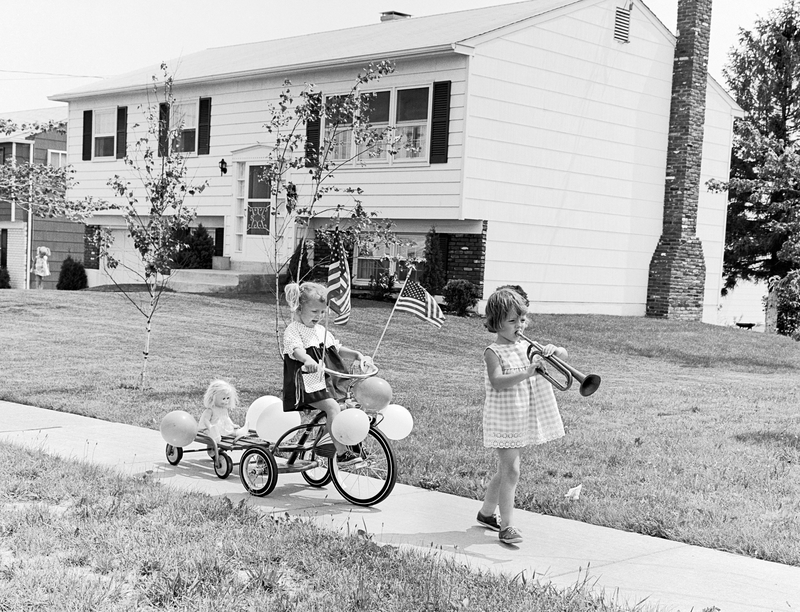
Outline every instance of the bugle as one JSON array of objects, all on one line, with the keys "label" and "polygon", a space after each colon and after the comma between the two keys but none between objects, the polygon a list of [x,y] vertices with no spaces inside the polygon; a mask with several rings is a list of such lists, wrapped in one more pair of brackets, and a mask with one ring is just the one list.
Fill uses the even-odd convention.
[{"label": "bugle", "polygon": [[[542,358],[560,372],[564,379],[563,383],[553,377],[546,371],[541,371],[542,376],[555,387],[562,391],[568,390],[575,379],[580,385],[580,394],[583,396],[588,396],[592,394],[599,388],[601,381],[600,375],[592,374],[585,375],[559,358],[554,355]],[[542,355],[544,348],[541,344],[528,338],[520,333],[520,337],[529,343],[528,356],[530,358],[537,354]]]}]

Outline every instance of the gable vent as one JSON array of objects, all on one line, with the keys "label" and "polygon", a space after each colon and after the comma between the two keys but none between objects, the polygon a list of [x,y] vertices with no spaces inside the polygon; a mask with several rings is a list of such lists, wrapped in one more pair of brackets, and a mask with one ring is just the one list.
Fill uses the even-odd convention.
[{"label": "gable vent", "polygon": [[621,43],[630,43],[630,18],[631,10],[626,8],[618,8],[616,10],[614,30],[614,39]]}]

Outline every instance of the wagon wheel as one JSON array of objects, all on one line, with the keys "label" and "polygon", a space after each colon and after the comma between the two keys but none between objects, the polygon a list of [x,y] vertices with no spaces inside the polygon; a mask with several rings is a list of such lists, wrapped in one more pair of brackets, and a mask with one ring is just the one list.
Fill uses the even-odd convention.
[{"label": "wagon wheel", "polygon": [[225,451],[218,451],[217,457],[214,461],[214,469],[217,476],[221,479],[226,479],[232,471],[233,467],[233,462],[230,456]]},{"label": "wagon wheel", "polygon": [[183,457],[183,452],[182,448],[167,444],[166,447],[166,457],[169,464],[174,465],[178,465]]}]

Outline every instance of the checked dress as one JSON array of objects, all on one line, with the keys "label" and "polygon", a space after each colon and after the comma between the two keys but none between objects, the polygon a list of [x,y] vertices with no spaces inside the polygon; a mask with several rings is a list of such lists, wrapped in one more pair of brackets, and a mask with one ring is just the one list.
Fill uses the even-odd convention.
[{"label": "checked dress", "polygon": [[[491,385],[487,370],[484,374],[486,395],[483,417],[484,446],[490,448],[519,448],[524,446],[541,444],[564,436],[564,429],[551,383],[538,374],[504,390],[498,391]],[[499,359],[503,374],[515,373],[525,371],[530,363],[527,356],[526,347],[521,341],[513,344],[502,344],[494,343],[485,349],[494,353]]]}]

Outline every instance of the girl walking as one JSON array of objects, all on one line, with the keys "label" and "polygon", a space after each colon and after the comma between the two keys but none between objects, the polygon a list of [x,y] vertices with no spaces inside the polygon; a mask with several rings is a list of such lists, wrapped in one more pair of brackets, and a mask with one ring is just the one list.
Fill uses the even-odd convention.
[{"label": "girl walking", "polygon": [[564,436],[564,429],[551,384],[537,373],[544,368],[543,357],[555,356],[566,360],[567,351],[552,344],[544,346],[543,355],[536,355],[529,361],[527,354],[528,344],[520,339],[527,320],[527,303],[519,293],[507,288],[500,288],[489,297],[486,308],[486,326],[489,331],[497,334],[495,341],[484,350],[486,395],[483,418],[484,447],[496,449],[498,460],[498,469],[487,488],[483,505],[477,516],[478,523],[498,532],[501,543],[514,544],[522,542],[523,536],[513,523],[515,491],[519,480],[521,449],[528,445],[538,445]]}]

